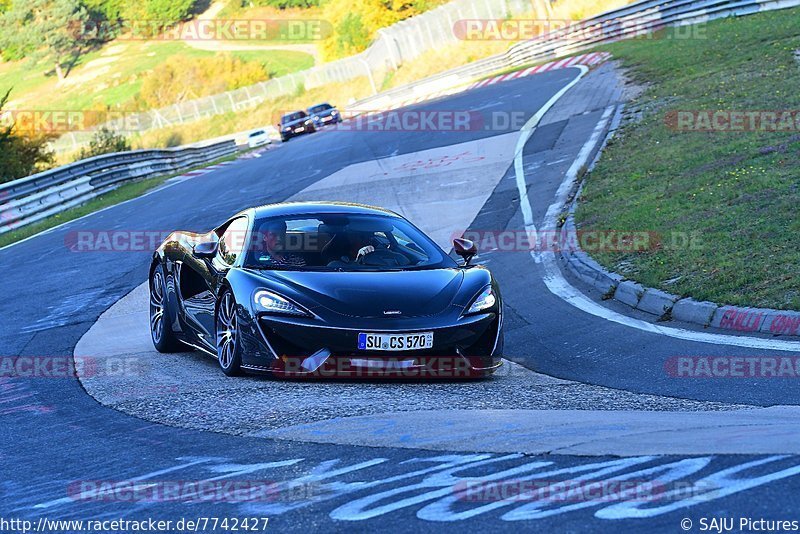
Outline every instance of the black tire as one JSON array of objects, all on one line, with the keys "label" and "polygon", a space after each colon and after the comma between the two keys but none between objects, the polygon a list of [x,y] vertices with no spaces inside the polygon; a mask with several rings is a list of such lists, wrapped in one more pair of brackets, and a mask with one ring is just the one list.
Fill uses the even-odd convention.
[{"label": "black tire", "polygon": [[153,344],[157,351],[167,353],[186,351],[184,345],[178,340],[169,323],[170,312],[166,281],[163,266],[159,263],[153,271],[149,281],[150,293],[150,331]]},{"label": "black tire", "polygon": [[220,296],[215,319],[217,355],[220,367],[227,376],[237,376],[242,374],[241,365],[242,361],[241,334],[236,308],[236,302],[233,294],[229,289],[224,289]]}]

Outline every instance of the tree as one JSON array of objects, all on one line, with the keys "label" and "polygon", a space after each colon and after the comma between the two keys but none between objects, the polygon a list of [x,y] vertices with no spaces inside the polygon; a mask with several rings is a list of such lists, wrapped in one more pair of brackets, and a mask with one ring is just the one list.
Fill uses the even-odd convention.
[{"label": "tree", "polygon": [[379,29],[388,26],[418,13],[414,2],[405,2],[401,0],[328,0],[322,4],[322,18],[330,23],[335,31],[328,37],[319,41],[318,45],[324,60],[330,60],[355,54],[367,48]]},{"label": "tree", "polygon": [[[30,137],[23,135],[16,131],[13,121],[10,125],[0,127],[0,182],[4,182],[27,176],[41,170],[45,167],[52,165],[54,159],[52,153],[46,148],[50,138],[46,136],[36,136]],[[9,96],[10,91],[0,98],[0,116]]]},{"label": "tree", "polygon": [[88,11],[79,0],[38,0],[22,1],[18,0],[13,3],[11,9],[0,17],[0,48],[13,50],[22,57],[29,56],[52,61],[59,80],[64,80],[65,74],[63,66],[67,62],[74,62],[79,56],[86,41],[85,28],[89,27],[90,17]]},{"label": "tree", "polygon": [[144,4],[146,8],[148,19],[159,21],[166,26],[180,21],[190,16],[194,5],[194,0],[145,0]]}]

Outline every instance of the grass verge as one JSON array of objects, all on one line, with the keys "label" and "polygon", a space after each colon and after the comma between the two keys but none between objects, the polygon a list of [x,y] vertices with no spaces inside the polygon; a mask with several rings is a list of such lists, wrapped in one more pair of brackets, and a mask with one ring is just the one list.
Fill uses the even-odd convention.
[{"label": "grass verge", "polygon": [[800,263],[800,173],[800,136],[797,128],[790,132],[750,131],[679,131],[668,119],[670,112],[693,110],[800,110],[800,67],[793,52],[800,48],[800,8],[715,21],[688,31],[662,32],[653,39],[620,42],[603,48],[621,60],[635,80],[648,86],[628,107],[641,110],[641,120],[625,125],[610,143],[593,172],[587,178],[575,218],[581,230],[653,231],[661,236],[663,246],[642,253],[605,252],[592,253],[601,264],[647,286],[660,288],[672,293],[720,303],[800,310],[800,279],[797,274]]},{"label": "grass verge", "polygon": [[234,160],[236,156],[232,155],[201,165],[172,174],[148,178],[124,184],[85,203],[46,218],[40,221],[0,235],[0,248],[4,247],[50,229],[54,227],[79,218],[105,208],[140,196],[163,184],[167,180],[173,177],[179,176],[188,172],[226,161]]},{"label": "grass verge", "polygon": [[[82,55],[63,82],[59,82],[51,71],[53,66],[43,61],[36,62],[30,59],[7,63],[0,62],[0,91],[12,90],[11,98],[15,110],[46,110],[75,111],[91,109],[100,109],[105,106],[124,111],[133,111],[134,96],[141,91],[143,80],[148,73],[164,63],[172,56],[179,55],[188,60],[215,57],[218,53],[193,48],[180,41],[143,41],[124,40],[110,42],[101,48]],[[268,51],[239,51],[223,52],[244,61],[261,64],[271,78],[310,68],[314,63],[314,58],[306,53],[287,50],[272,50]]]}]

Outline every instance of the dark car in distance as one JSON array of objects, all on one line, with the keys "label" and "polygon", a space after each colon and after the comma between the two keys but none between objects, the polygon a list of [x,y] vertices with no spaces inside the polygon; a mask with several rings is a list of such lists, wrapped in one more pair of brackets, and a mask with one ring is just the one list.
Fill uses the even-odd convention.
[{"label": "dark car in distance", "polygon": [[307,111],[317,128],[330,124],[336,124],[342,122],[341,114],[336,107],[333,106],[328,103],[321,103],[316,105],[309,107]]},{"label": "dark car in distance", "polygon": [[299,110],[284,114],[281,118],[280,122],[277,126],[280,134],[281,140],[284,142],[293,137],[316,132],[316,128],[313,121],[304,110]]},{"label": "dark car in distance", "polygon": [[503,347],[503,308],[498,284],[488,269],[469,263],[477,251],[472,241],[454,239],[454,250],[463,260],[454,260],[420,230],[398,214],[379,208],[347,203],[285,203],[247,209],[207,233],[173,232],[155,252],[150,269],[150,331],[155,348],[162,352],[185,351],[187,345],[213,354],[225,374],[235,375],[245,371],[270,373],[275,376],[462,378],[489,376],[500,366]]}]

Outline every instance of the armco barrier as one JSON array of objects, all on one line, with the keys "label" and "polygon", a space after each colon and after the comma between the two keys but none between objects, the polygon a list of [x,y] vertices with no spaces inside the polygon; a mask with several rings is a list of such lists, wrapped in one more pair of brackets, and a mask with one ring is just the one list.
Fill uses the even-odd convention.
[{"label": "armco barrier", "polygon": [[0,185],[0,234],[37,221],[75,206],[110,190],[127,181],[176,172],[232,154],[237,150],[233,139],[209,144],[158,150],[139,150],[98,156]]}]

